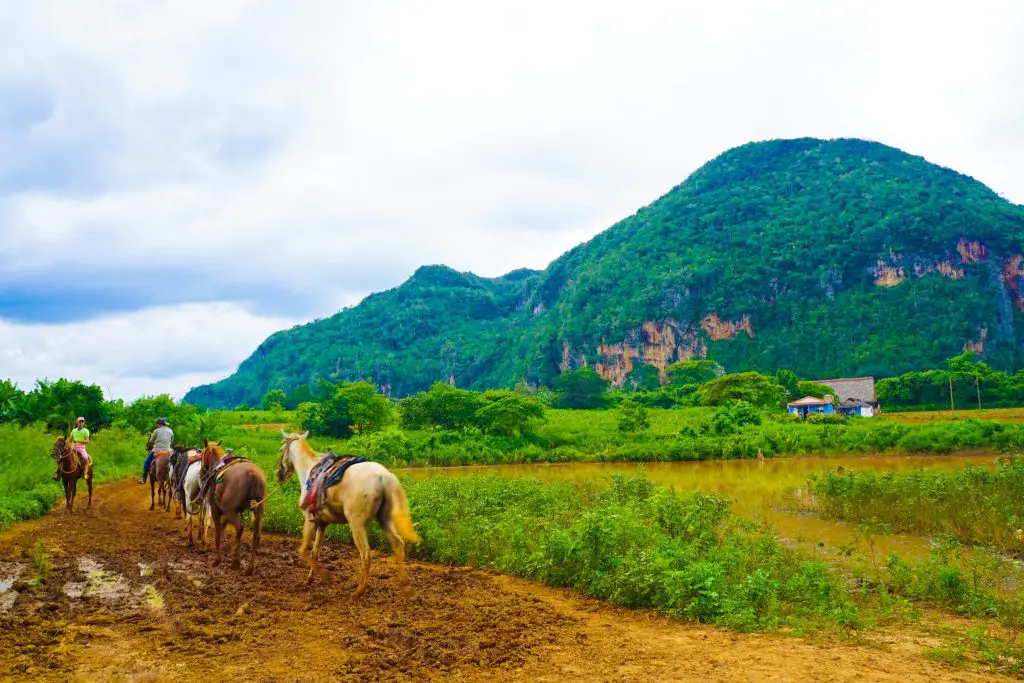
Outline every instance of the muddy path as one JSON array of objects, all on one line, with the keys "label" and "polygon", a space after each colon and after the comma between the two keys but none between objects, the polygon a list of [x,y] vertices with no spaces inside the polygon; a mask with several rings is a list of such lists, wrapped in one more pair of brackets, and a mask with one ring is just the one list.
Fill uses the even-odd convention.
[{"label": "muddy path", "polygon": [[[66,516],[60,508],[43,519],[19,525],[0,535],[0,678],[7,680],[99,681],[176,681],[197,676],[222,681],[634,681],[980,681],[1000,678],[953,670],[927,660],[908,639],[870,648],[776,636],[738,634],[709,627],[671,622],[649,612],[626,610],[528,582],[475,570],[411,563],[412,593],[397,591],[394,567],[386,553],[375,558],[369,591],[359,602],[353,601],[355,554],[352,547],[327,543],[322,554],[334,580],[307,589],[293,538],[267,534],[257,577],[246,577],[226,567],[210,568],[208,553],[189,550],[173,514],[148,511],[148,488],[126,481],[97,489],[92,511]],[[38,541],[46,548],[48,574],[41,585],[34,555]]]}]

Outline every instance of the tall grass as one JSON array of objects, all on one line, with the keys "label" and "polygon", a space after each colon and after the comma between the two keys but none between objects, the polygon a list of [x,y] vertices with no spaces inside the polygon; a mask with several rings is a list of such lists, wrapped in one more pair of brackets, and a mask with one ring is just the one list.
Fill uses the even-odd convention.
[{"label": "tall grass", "polygon": [[825,517],[857,522],[869,519],[879,520],[895,531],[927,535],[949,534],[965,544],[990,544],[1002,549],[1024,549],[1016,531],[1024,526],[1024,457],[1002,457],[995,471],[969,465],[960,470],[946,471],[924,470],[896,473],[879,473],[868,470],[813,474],[807,484],[814,496],[816,509]]},{"label": "tall grass", "polygon": [[[702,493],[679,494],[639,477],[611,477],[608,485],[501,478],[492,474],[454,478],[408,479],[404,481],[417,529],[425,541],[411,550],[411,555],[439,562],[487,568],[569,588],[622,605],[654,608],[679,619],[713,623],[742,630],[770,629],[785,625],[806,628],[813,624],[849,626],[857,621],[857,609],[824,563],[806,558],[778,543],[769,528],[733,516],[725,499]],[[297,534],[302,522],[291,490],[271,504],[266,520],[268,529]],[[374,524],[374,544],[387,546]],[[348,538],[347,528],[338,528],[335,537]]]},{"label": "tall grass", "polygon": [[[44,515],[63,494],[62,483],[49,480],[55,471],[55,464],[50,455],[56,437],[39,427],[19,427],[4,423],[0,428],[0,530],[17,521]],[[131,473],[141,473],[141,465],[145,455],[144,438],[133,433],[112,429],[98,432],[91,440],[88,450],[94,461],[94,478],[97,483],[119,479]],[[85,484],[79,483],[80,494]]]}]

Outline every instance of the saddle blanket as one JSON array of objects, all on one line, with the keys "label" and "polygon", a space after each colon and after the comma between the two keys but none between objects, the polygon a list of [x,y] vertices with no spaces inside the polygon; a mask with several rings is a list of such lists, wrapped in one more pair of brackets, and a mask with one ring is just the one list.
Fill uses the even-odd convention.
[{"label": "saddle blanket", "polygon": [[214,486],[222,482],[222,474],[228,467],[237,463],[250,460],[243,456],[238,456],[231,454],[225,456],[213,469],[206,477],[203,481],[198,496],[199,500],[204,500]]},{"label": "saddle blanket", "polygon": [[359,463],[366,462],[364,458],[352,455],[343,456],[329,451],[311,470],[309,477],[305,483],[306,494],[300,507],[312,515],[318,514],[326,499],[327,490],[341,481],[346,470],[351,466]]}]

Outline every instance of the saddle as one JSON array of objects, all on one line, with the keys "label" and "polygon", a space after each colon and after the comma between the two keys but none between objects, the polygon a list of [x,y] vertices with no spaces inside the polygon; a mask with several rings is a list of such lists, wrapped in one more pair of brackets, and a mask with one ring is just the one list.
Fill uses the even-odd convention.
[{"label": "saddle", "polygon": [[223,472],[229,467],[240,462],[250,462],[252,461],[248,458],[231,454],[225,456],[213,469],[202,482],[198,496],[198,500],[205,500],[210,492],[215,486],[223,481]]},{"label": "saddle", "polygon": [[331,451],[324,455],[321,459],[312,469],[308,478],[305,483],[306,494],[303,499],[300,507],[312,516],[317,515],[326,500],[327,492],[330,487],[339,483],[349,467],[359,463],[366,462],[365,458],[353,455],[340,455]]}]

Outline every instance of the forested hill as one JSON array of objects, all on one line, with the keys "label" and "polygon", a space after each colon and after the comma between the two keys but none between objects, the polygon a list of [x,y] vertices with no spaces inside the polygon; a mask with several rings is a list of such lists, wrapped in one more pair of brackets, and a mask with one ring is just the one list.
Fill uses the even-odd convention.
[{"label": "forested hill", "polygon": [[492,280],[438,266],[421,267],[407,282],[332,317],[272,335],[228,379],[191,390],[185,400],[213,407],[257,402],[269,388],[293,389],[321,378],[371,378],[394,395],[405,395],[440,379],[471,388],[509,386],[519,379],[548,386],[559,371],[586,363],[620,386],[687,356],[712,356],[729,370],[791,368],[804,377],[887,375],[936,366],[967,347],[979,350],[993,367],[1013,371],[1024,365],[1024,211],[973,179],[882,144],[851,139],[803,139],[749,143],[714,158],[666,195],[551,263],[543,272],[520,270]]}]

